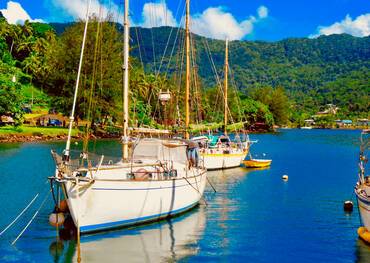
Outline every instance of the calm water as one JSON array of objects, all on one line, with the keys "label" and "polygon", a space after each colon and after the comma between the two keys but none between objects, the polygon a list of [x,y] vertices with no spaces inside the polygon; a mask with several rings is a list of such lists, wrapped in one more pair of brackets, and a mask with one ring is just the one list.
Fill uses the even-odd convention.
[{"label": "calm water", "polygon": [[[253,145],[252,152],[256,157],[273,159],[272,168],[264,170],[249,170],[241,168],[209,173],[210,179],[218,191],[215,195],[208,186],[205,196],[208,206],[203,205],[184,215],[174,219],[140,227],[93,235],[83,237],[81,246],[83,262],[156,262],[164,261],[207,262],[370,262],[370,248],[357,238],[356,230],[360,224],[357,212],[349,215],[344,213],[342,207],[343,201],[351,198],[353,187],[356,181],[358,143],[359,131],[307,130],[282,130],[279,134],[254,135],[250,138],[259,140],[258,144]],[[0,198],[2,206],[0,210],[0,229],[4,228],[36,194],[40,193],[39,199],[17,224],[0,237],[0,262],[72,262],[76,260],[74,241],[66,241],[56,246],[56,231],[48,225],[48,216],[53,206],[51,196],[28,229],[14,246],[10,244],[31,218],[49,190],[46,178],[53,173],[54,164],[50,156],[50,149],[63,149],[64,143],[40,143],[36,144],[0,144]],[[115,147],[119,151],[120,146],[110,140],[93,144],[97,151],[105,151]],[[283,182],[280,177],[285,174],[289,175],[289,182]]]}]

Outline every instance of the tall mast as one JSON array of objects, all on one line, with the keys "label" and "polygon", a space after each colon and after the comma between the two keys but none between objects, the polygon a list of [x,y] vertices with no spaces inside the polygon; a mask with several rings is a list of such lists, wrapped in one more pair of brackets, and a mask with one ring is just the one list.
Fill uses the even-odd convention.
[{"label": "tall mast", "polygon": [[227,134],[227,129],[228,117],[227,119],[228,113],[228,39],[226,39],[225,48],[225,60],[224,79],[224,132],[226,136]]},{"label": "tall mast", "polygon": [[185,139],[189,139],[189,128],[190,112],[189,108],[190,94],[190,35],[189,26],[190,4],[190,0],[186,0],[186,23],[185,27],[186,33],[186,82],[185,103]]},{"label": "tall mast", "polygon": [[125,0],[124,17],[124,59],[123,68],[124,72],[123,77],[123,133],[122,144],[123,142],[122,151],[122,157],[123,161],[128,160],[128,124],[129,120],[128,105],[128,99],[129,77],[129,23],[128,16],[129,4],[129,0]]},{"label": "tall mast", "polygon": [[86,19],[82,44],[81,49],[80,58],[77,77],[75,86],[75,90],[72,109],[70,116],[70,118],[68,134],[65,151],[63,157],[65,161],[69,161],[70,155],[70,150],[71,138],[74,120],[75,112],[76,105],[80,79],[81,72],[83,60],[83,57],[85,46],[87,31],[89,19],[89,13],[91,2],[91,0],[89,0],[86,12]]}]

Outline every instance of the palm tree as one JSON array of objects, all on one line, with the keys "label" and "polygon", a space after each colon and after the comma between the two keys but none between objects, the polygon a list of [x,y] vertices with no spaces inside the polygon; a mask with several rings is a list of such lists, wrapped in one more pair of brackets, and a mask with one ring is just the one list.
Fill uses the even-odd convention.
[{"label": "palm tree", "polygon": [[31,52],[30,56],[29,56],[25,59],[22,62],[23,70],[25,70],[28,75],[29,73],[30,77],[30,82],[32,90],[31,101],[31,108],[33,107],[34,99],[34,89],[32,83],[32,76],[34,75],[38,75],[38,73],[40,70],[40,59],[36,52]]}]

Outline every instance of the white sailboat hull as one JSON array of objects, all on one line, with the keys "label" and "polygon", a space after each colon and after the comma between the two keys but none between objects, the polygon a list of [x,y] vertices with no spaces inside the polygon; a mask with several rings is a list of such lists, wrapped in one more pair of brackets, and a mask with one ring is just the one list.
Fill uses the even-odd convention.
[{"label": "white sailboat hull", "polygon": [[370,230],[370,187],[368,186],[364,186],[364,184],[361,188],[359,187],[356,188],[355,191],[357,198],[358,204],[361,220],[363,224],[369,232]]},{"label": "white sailboat hull", "polygon": [[233,153],[229,154],[217,153],[207,153],[201,154],[201,158],[202,158],[204,163],[204,167],[208,170],[214,170],[231,168],[238,167],[240,166],[242,162],[245,158],[247,154],[247,152],[242,152],[240,153]]},{"label": "white sailboat hull", "polygon": [[[92,184],[80,182],[79,191],[79,198],[77,195],[77,188],[75,183],[70,181],[64,183],[69,208],[75,224],[79,226],[81,233],[94,232],[114,228],[138,224],[157,220],[184,212],[197,205],[204,192],[206,181],[206,172],[202,172],[194,173],[198,175],[185,178],[179,177],[167,180],[149,180],[145,181],[123,180],[95,180]],[[195,169],[199,171],[203,170]]]}]

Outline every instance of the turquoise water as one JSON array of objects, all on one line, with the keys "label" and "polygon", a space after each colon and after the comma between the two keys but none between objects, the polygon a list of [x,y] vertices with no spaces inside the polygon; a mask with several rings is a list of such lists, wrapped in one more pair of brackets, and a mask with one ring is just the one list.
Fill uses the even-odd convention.
[{"label": "turquoise water", "polygon": [[[203,204],[189,213],[173,219],[145,226],[82,237],[81,249],[83,262],[155,262],[163,261],[208,262],[370,262],[370,248],[357,238],[356,230],[360,223],[356,209],[352,214],[345,214],[342,207],[343,201],[352,198],[353,187],[356,182],[359,131],[321,130],[283,130],[276,134],[251,135],[251,139],[260,141],[252,147],[252,154],[257,158],[273,158],[272,167],[264,170],[251,170],[240,168],[207,173],[218,192],[214,194],[210,186],[206,190],[205,196],[208,206]],[[14,246],[10,244],[29,221],[49,191],[46,178],[53,174],[54,164],[50,156],[50,149],[62,150],[64,143],[27,143],[23,144],[0,144],[0,198],[2,207],[0,211],[0,229],[4,228],[36,194],[41,194],[30,210],[20,221],[0,237],[0,262],[70,262],[76,261],[75,245],[73,241],[64,241],[56,246],[56,230],[48,225],[48,216],[53,206],[51,196],[34,221]],[[93,145],[97,151],[113,154],[112,148],[118,152],[120,147],[115,141],[100,141]],[[289,181],[285,182],[280,179],[283,174],[289,175]]]}]

